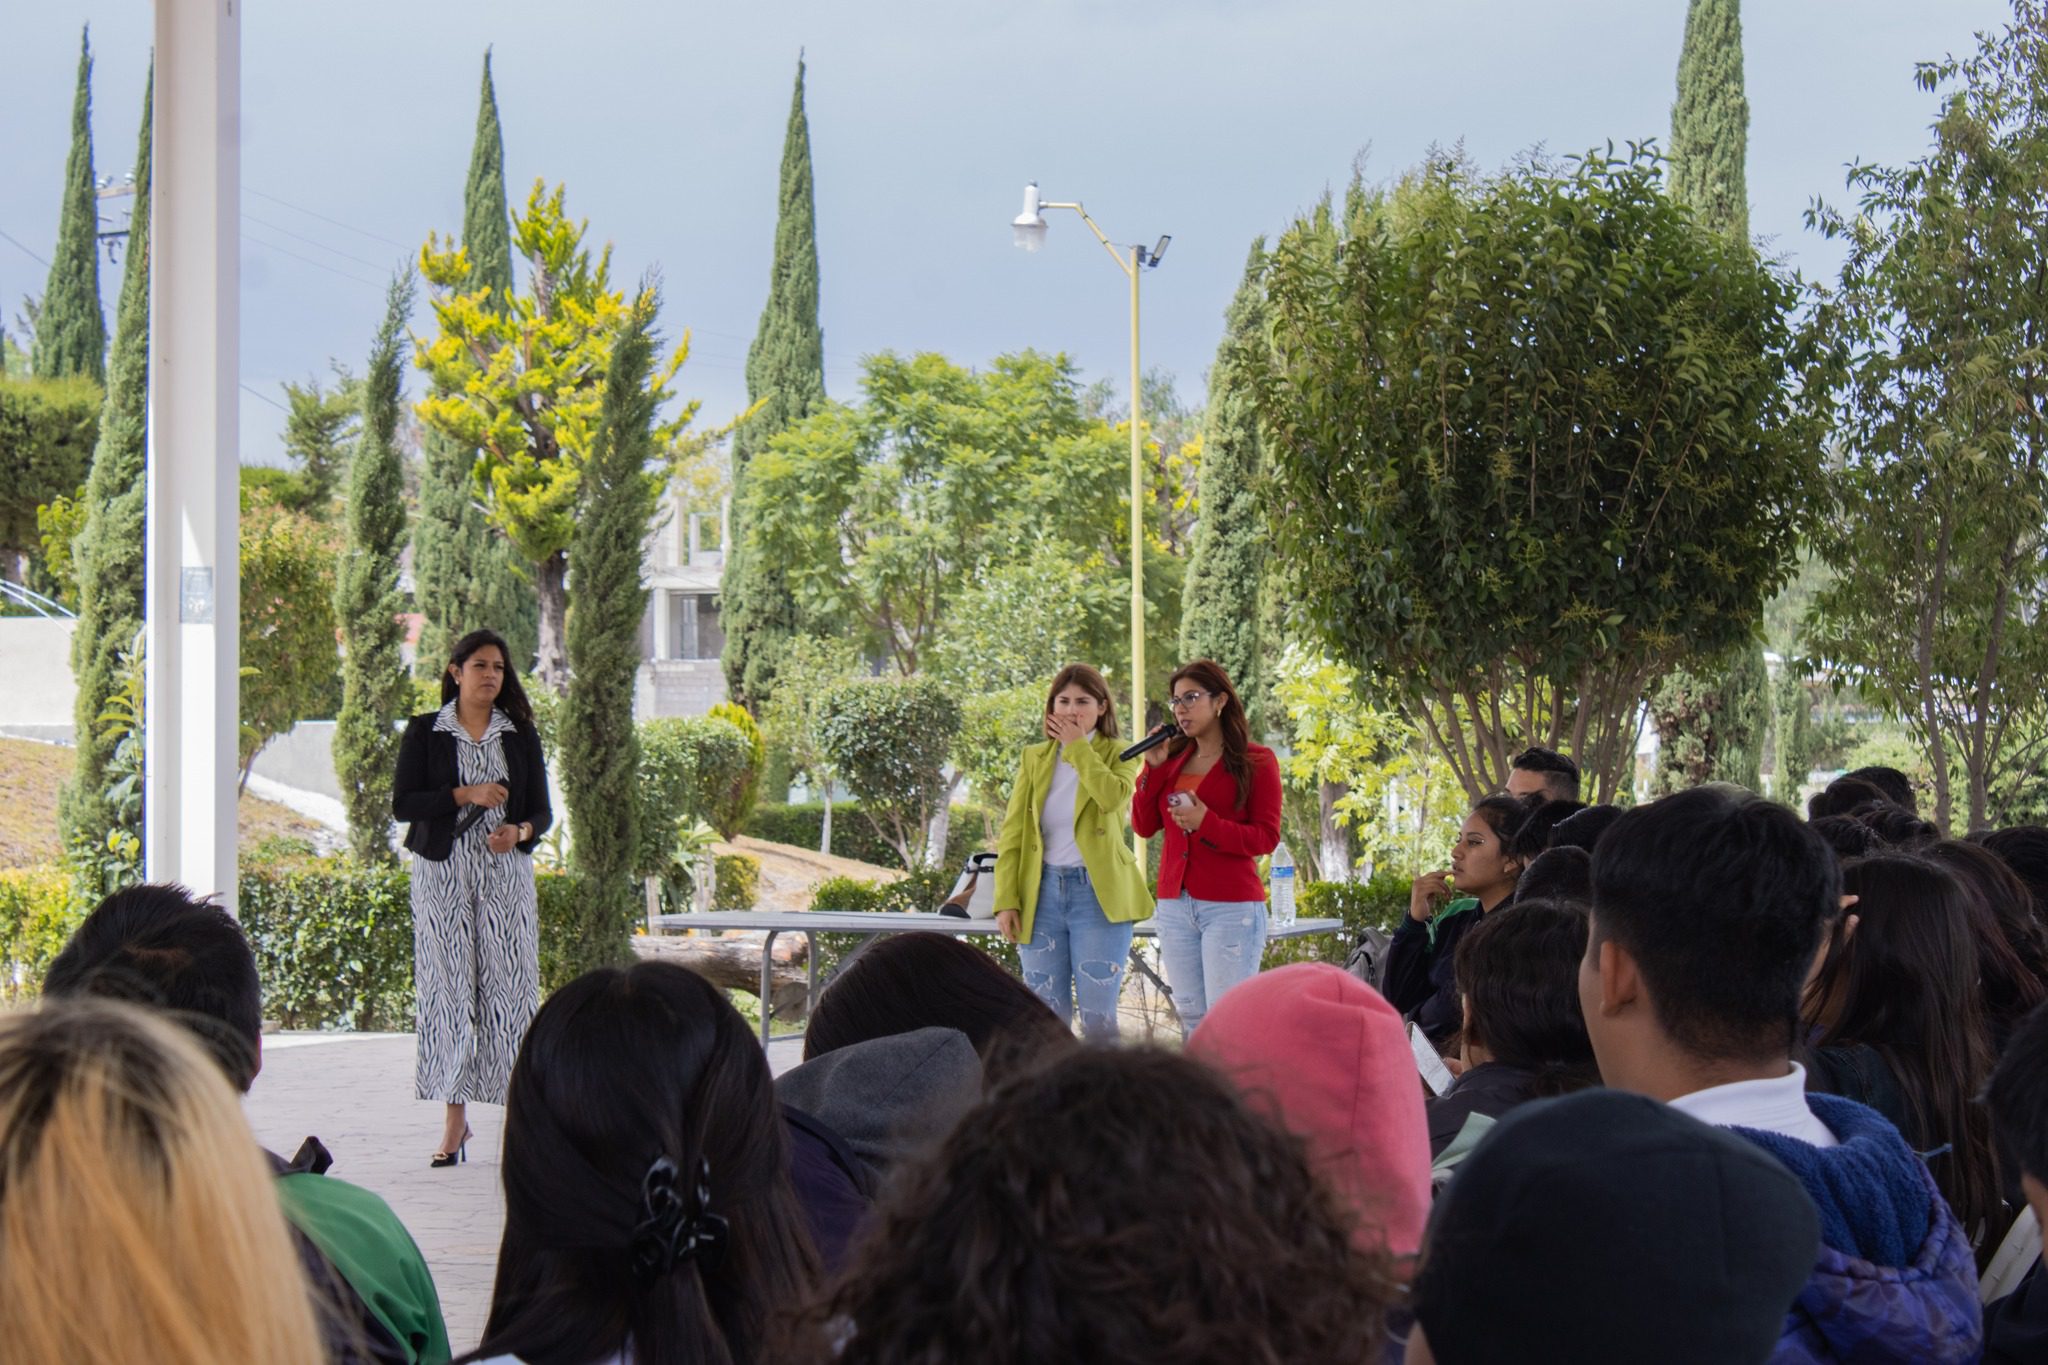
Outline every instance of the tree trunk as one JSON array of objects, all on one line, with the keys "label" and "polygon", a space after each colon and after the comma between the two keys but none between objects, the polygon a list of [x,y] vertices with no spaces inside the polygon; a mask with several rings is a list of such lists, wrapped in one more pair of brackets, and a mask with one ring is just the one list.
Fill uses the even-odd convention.
[{"label": "tree trunk", "polygon": [[1324,879],[1337,882],[1352,882],[1355,878],[1349,835],[1337,818],[1336,803],[1350,791],[1346,784],[1324,780],[1318,787],[1320,845],[1319,864]]},{"label": "tree trunk", "polygon": [[823,812],[819,852],[823,855],[830,856],[831,850],[833,810],[831,784],[828,780],[823,785]]},{"label": "tree trunk", "polygon": [[[762,942],[758,937],[741,938],[634,935],[633,948],[638,957],[672,962],[691,970],[718,987],[759,996]],[[778,941],[792,950],[787,961],[778,955],[771,972],[771,1006],[777,1018],[803,1017],[807,1001],[806,940],[800,935],[786,935]]]},{"label": "tree trunk", "polygon": [[[566,695],[569,679],[566,645],[566,585],[568,562],[566,552],[557,552],[533,567],[539,611],[537,656],[534,673],[540,682],[558,695]],[[486,623],[473,623],[471,629]]]},{"label": "tree trunk", "polygon": [[938,808],[928,826],[924,861],[927,867],[938,867],[944,864],[950,829],[952,783],[949,782]]}]

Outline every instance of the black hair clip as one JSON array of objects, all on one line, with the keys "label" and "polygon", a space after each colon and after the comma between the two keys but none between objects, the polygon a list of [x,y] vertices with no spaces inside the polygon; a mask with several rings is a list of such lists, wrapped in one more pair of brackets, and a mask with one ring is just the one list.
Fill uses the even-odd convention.
[{"label": "black hair clip", "polygon": [[665,1155],[653,1161],[643,1179],[642,1220],[634,1228],[630,1247],[636,1269],[644,1281],[667,1274],[684,1261],[699,1260],[707,1267],[716,1263],[723,1253],[729,1236],[728,1220],[708,1212],[710,1168],[707,1159],[698,1158],[697,1178],[688,1203],[677,1188],[678,1167]]}]

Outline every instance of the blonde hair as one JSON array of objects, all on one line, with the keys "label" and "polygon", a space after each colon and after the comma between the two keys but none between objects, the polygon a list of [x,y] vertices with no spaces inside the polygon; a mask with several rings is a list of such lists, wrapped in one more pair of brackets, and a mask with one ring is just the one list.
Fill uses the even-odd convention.
[{"label": "blonde hair", "polygon": [[269,1365],[322,1365],[324,1357],[309,1289],[274,1191],[274,1179],[217,1064],[182,1032],[129,1006],[77,999],[0,1016],[0,1324],[0,1365],[55,1361],[102,1365],[202,1365],[222,1361],[262,1361]]}]

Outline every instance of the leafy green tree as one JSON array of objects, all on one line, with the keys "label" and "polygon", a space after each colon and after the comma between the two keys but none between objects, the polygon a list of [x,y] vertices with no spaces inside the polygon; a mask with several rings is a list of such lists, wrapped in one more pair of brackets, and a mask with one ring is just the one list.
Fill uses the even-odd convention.
[{"label": "leafy green tree", "polygon": [[1690,0],[1678,72],[1669,151],[1669,191],[1676,201],[1692,209],[1705,225],[1746,243],[1749,236],[1749,208],[1746,184],[1746,150],[1749,121],[1739,0]]},{"label": "leafy green tree", "polygon": [[[107,793],[116,780],[109,766],[117,740],[109,739],[101,722],[121,686],[124,653],[134,650],[143,625],[146,489],[145,468],[148,380],[150,213],[153,70],[146,89],[136,161],[136,191],[103,408],[86,489],[84,527],[73,544],[73,568],[78,584],[78,622],[73,634],[71,660],[76,686],[73,774],[59,801],[59,824],[67,847],[101,846],[117,819]],[[141,806],[135,804],[132,833],[141,835]]]},{"label": "leafy green tree", "polygon": [[[1745,168],[1749,112],[1744,89],[1739,0],[1691,0],[1677,80],[1667,182],[1673,199],[1691,209],[1703,224],[1742,243],[1750,237]],[[1650,699],[1651,722],[1661,736],[1655,789],[1662,792],[1717,779],[1756,789],[1771,713],[1768,673],[1758,644],[1746,640],[1717,655],[1685,661],[1665,677]]]},{"label": "leafy green tree", "polygon": [[[825,401],[812,165],[805,102],[805,65],[799,58],[781,163],[778,217],[769,294],[745,365],[750,400],[759,407],[736,431],[733,447],[735,489],[743,489],[748,465],[771,438],[820,409]],[[726,634],[723,662],[731,694],[757,711],[772,693],[783,654],[801,622],[796,599],[776,559],[754,554],[743,524],[728,553],[721,594]],[[736,498],[742,519],[748,504]]]},{"label": "leafy green tree", "polygon": [[87,507],[86,490],[82,485],[72,497],[58,496],[36,509],[36,522],[43,552],[40,568],[49,588],[48,595],[75,613],[78,607],[78,585],[73,556],[74,543],[85,527]]},{"label": "leafy green tree", "polygon": [[[973,691],[965,694],[960,706],[961,723],[952,747],[951,762],[959,774],[965,777],[988,817],[1006,811],[1023,749],[1046,738],[1043,726],[1045,686],[1018,685],[1001,691]],[[992,846],[1001,831],[993,822],[984,833]]]},{"label": "leafy green tree", "polygon": [[824,698],[821,739],[834,767],[860,804],[862,812],[878,836],[895,848],[906,869],[917,870],[929,865],[931,825],[953,789],[945,770],[961,719],[960,706],[942,684],[924,677],[862,679],[840,685]]},{"label": "leafy green tree", "polygon": [[1800,500],[1817,470],[1819,442],[1793,394],[1807,355],[1789,320],[1798,285],[1736,241],[1704,229],[1662,193],[1654,154],[1638,148],[1554,165],[1532,160],[1485,179],[1455,161],[1434,163],[1389,192],[1355,186],[1340,209],[1327,204],[1295,223],[1276,246],[1267,284],[1273,345],[1258,387],[1277,499],[1290,510],[1274,529],[1304,616],[1337,659],[1358,668],[1369,692],[1398,702],[1444,755],[1471,796],[1498,789],[1515,749],[1530,741],[1569,750],[1587,773],[1596,799],[1611,799],[1630,774],[1641,696],[1680,659],[1752,637],[1764,600],[1792,571]]},{"label": "leafy green tree", "polygon": [[568,622],[568,660],[572,673],[563,725],[561,772],[570,815],[572,863],[582,882],[581,929],[569,950],[582,969],[630,959],[628,936],[636,911],[634,873],[640,841],[639,811],[633,795],[641,755],[633,717],[634,680],[639,664],[638,631],[649,597],[642,580],[642,548],[659,489],[649,470],[654,458],[657,387],[651,384],[655,295],[644,290],[622,320],[615,343],[606,348],[607,371],[598,419],[581,470],[582,512],[575,524],[573,551],[578,568],[578,609]]},{"label": "leafy green tree", "polygon": [[75,494],[88,473],[105,395],[97,383],[82,375],[60,379],[10,378],[0,374],[0,555],[24,557],[35,555],[40,548],[37,509],[60,498]]},{"label": "leafy green tree", "polygon": [[[477,452],[431,427],[423,435],[419,511],[414,530],[415,598],[423,618],[418,655],[421,676],[438,676],[458,638],[486,624],[505,636],[521,669],[532,663],[537,646],[538,610],[533,586],[522,576],[507,540],[495,533],[477,497],[472,476]],[[507,306],[514,287],[502,138],[488,50],[484,59],[476,132],[465,191],[462,240],[469,267],[464,290],[488,290],[487,306]]]},{"label": "leafy green tree", "polygon": [[301,485],[301,504],[293,508],[321,520],[331,517],[335,492],[359,437],[358,425],[364,410],[363,382],[337,364],[333,386],[325,386],[311,377],[303,384],[283,382],[288,408],[284,433],[284,452],[297,468]]},{"label": "leafy green tree", "polygon": [[91,134],[91,55],[88,30],[82,33],[72,120],[72,143],[67,161],[57,240],[37,319],[31,353],[31,368],[37,377],[57,378],[83,374],[97,383],[105,382],[107,336],[99,289],[97,228],[98,218]]},{"label": "leafy green tree", "polygon": [[800,635],[791,640],[778,675],[778,685],[763,706],[762,725],[772,744],[788,755],[792,776],[801,778],[820,795],[824,807],[819,852],[831,854],[833,802],[833,787],[838,777],[822,739],[825,697],[835,688],[860,674],[859,655],[850,643],[840,639]]},{"label": "leafy green tree", "polygon": [[244,672],[240,683],[241,739],[239,756],[242,786],[246,786],[252,761],[266,744],[302,720],[328,715],[339,665],[334,609],[336,544],[331,530],[305,515],[259,503],[242,521],[240,540],[240,653]]},{"label": "leafy green tree", "polygon": [[1767,668],[1759,646],[1744,643],[1724,655],[1730,671],[1716,674],[1677,668],[1662,681],[1650,704],[1650,720],[1661,740],[1652,791],[1660,796],[1709,781],[1731,782],[1753,790],[1761,790],[1762,758],[1771,722],[1771,697]]},{"label": "leafy green tree", "polygon": [[331,748],[347,814],[352,852],[366,863],[392,861],[390,791],[401,738],[397,723],[409,712],[410,686],[402,652],[406,601],[398,580],[407,524],[401,463],[397,442],[404,364],[405,324],[413,302],[414,282],[410,271],[393,281],[387,294],[387,314],[374,342],[365,379],[359,443],[350,463],[345,547],[336,577],[334,608],[341,630],[343,695]]},{"label": "leafy green tree", "polygon": [[1467,803],[1447,765],[1397,709],[1368,699],[1356,670],[1298,644],[1288,644],[1270,668],[1276,725],[1286,741],[1282,772],[1291,784],[1314,795],[1318,830],[1314,851],[1320,880],[1353,881],[1356,866],[1393,864],[1412,873],[1425,869],[1453,840]]},{"label": "leafy green tree", "polygon": [[[553,690],[565,691],[569,675],[565,633],[571,546],[582,510],[580,486],[601,412],[611,348],[634,308],[609,282],[609,247],[594,260],[582,243],[588,224],[570,222],[564,210],[564,192],[537,182],[515,227],[514,243],[529,265],[527,289],[503,299],[469,284],[467,250],[432,237],[422,252],[422,272],[439,289],[432,301],[440,335],[418,347],[416,362],[434,378],[434,391],[417,406],[422,419],[466,449],[481,451],[472,471],[476,487],[488,504],[492,521],[531,566],[539,603],[537,675]],[[652,433],[655,453],[672,458],[699,404],[690,401],[675,417],[658,421]],[[688,353],[688,339],[645,377],[658,411]]]},{"label": "leafy green tree", "polygon": [[2048,21],[2041,0],[2016,0],[2012,25],[1981,36],[1977,52],[1920,67],[1919,83],[1942,101],[1929,152],[1902,167],[1858,166],[1848,178],[1859,204],[1853,214],[1819,205],[1810,221],[1848,248],[1837,286],[1817,311],[1814,326],[1838,343],[1833,366],[1813,382],[1832,391],[1839,458],[1830,470],[1831,504],[1816,537],[1816,550],[1836,575],[1812,601],[1805,636],[1819,671],[1852,666],[1865,694],[1908,722],[1927,757],[1939,825],[1961,815],[1974,830],[1992,821],[2007,793],[2038,773],[2048,736],[2048,546],[2048,356],[2041,300],[2048,292]]},{"label": "leafy green tree", "polygon": [[1045,540],[1025,548],[1016,558],[999,558],[982,565],[966,580],[942,619],[927,671],[962,696],[1017,687],[1044,687],[1059,669],[1071,662],[1113,658],[1127,628],[1128,584],[1079,572],[1066,545]]},{"label": "leafy green tree", "polygon": [[[1106,425],[1084,416],[1068,360],[1025,352],[997,358],[985,371],[969,371],[935,354],[870,356],[865,366],[861,406],[830,405],[773,440],[748,467],[745,523],[754,548],[783,564],[804,616],[818,627],[844,630],[907,676],[929,666],[967,590],[989,580],[988,567],[1051,553],[1066,561],[1058,582],[1075,576],[1106,587],[1128,581],[1128,442]],[[1151,535],[1146,557],[1148,680],[1162,683],[1179,633],[1180,563]],[[1128,597],[1111,590],[1093,598],[1085,646],[1103,664],[1125,652]]]},{"label": "leafy green tree", "polygon": [[1196,524],[1184,591],[1180,645],[1183,658],[1210,658],[1222,665],[1245,700],[1255,735],[1265,731],[1263,663],[1260,604],[1269,532],[1261,490],[1263,462],[1253,379],[1265,326],[1263,297],[1264,239],[1253,243],[1239,287],[1226,314],[1226,332],[1211,370],[1202,439],[1199,481],[1202,515]]}]

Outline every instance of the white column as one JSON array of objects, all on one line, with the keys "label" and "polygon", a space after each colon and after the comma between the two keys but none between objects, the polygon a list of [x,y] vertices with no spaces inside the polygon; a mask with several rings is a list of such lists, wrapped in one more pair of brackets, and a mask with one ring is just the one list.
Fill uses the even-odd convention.
[{"label": "white column", "polygon": [[157,0],[154,26],[156,71],[151,230],[151,310],[148,459],[145,862],[151,880],[175,880],[234,909],[236,884],[236,801],[239,661],[238,616],[238,273],[240,0]]},{"label": "white column", "polygon": [[669,659],[672,654],[670,635],[671,631],[670,595],[668,590],[658,587],[651,590],[649,597],[650,609],[652,613],[651,646],[651,658],[657,661]]}]

